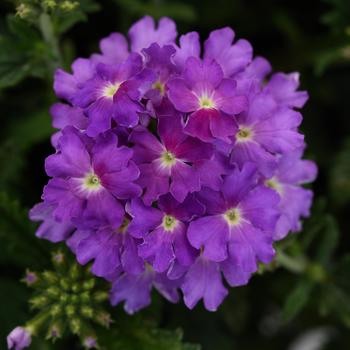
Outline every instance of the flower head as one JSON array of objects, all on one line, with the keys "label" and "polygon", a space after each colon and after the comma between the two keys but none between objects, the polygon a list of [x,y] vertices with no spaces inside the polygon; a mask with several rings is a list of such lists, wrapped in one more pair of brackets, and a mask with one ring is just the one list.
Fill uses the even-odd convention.
[{"label": "flower head", "polygon": [[[254,57],[251,45],[244,39],[236,39],[234,31],[227,27],[212,31],[202,46],[198,32],[191,32],[180,36],[178,43],[175,23],[170,18],[161,18],[157,23],[148,15],[131,26],[127,37],[115,32],[100,41],[100,53],[72,62],[72,74],[59,69],[55,73],[54,90],[60,101],[51,108],[54,127],[58,129],[51,141],[57,152],[46,159],[46,172],[51,178],[43,193],[42,202],[30,211],[32,221],[42,221],[36,235],[54,242],[65,241],[81,265],[91,262],[91,272],[111,282],[110,302],[115,305],[123,302],[125,311],[132,314],[151,303],[150,293],[154,287],[169,301],[178,302],[181,289],[186,306],[193,308],[202,298],[206,309],[216,311],[228,293],[223,277],[230,287],[245,285],[261,264],[270,263],[275,255],[274,242],[301,228],[301,219],[308,216],[312,200],[312,190],[302,188],[302,184],[315,180],[316,164],[301,158],[305,147],[304,138],[299,129],[302,119],[300,110],[308,98],[306,91],[299,91],[299,73],[273,73],[270,63],[262,57]],[[71,327],[77,331],[81,325],[73,318]],[[93,339],[86,347],[96,346]],[[45,300],[35,300],[38,305]]]}]

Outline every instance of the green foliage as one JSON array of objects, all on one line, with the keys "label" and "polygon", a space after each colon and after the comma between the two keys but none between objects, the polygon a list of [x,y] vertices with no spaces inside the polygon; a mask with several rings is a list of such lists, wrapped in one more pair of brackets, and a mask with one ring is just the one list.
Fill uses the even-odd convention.
[{"label": "green foliage", "polygon": [[13,263],[20,267],[24,268],[28,266],[45,266],[48,260],[48,256],[47,245],[45,244],[34,236],[34,224],[29,221],[28,214],[28,210],[21,207],[18,201],[11,199],[5,192],[0,192],[0,238],[2,255],[0,253],[0,263]]},{"label": "green foliage", "polygon": [[7,29],[0,31],[0,88],[10,87],[16,85],[23,79],[29,76],[40,78],[44,78],[47,74],[47,61],[49,58],[49,49],[45,43],[41,40],[39,33],[24,21],[11,15],[7,17]]},{"label": "green foliage", "polygon": [[150,15],[156,18],[159,18],[163,16],[168,16],[176,20],[180,20],[188,22],[193,22],[197,18],[195,9],[191,4],[184,2],[175,1],[170,3],[158,1],[131,0],[114,0],[126,11],[135,16],[142,16],[146,14]]},{"label": "green foliage", "polygon": [[154,323],[145,320],[139,316],[131,316],[119,315],[116,319],[111,332],[105,334],[101,343],[107,347],[107,344],[115,350],[122,350],[126,349],[131,350],[198,350],[201,348],[197,345],[187,344],[182,342],[183,333],[180,329],[173,331],[157,328]]},{"label": "green foliage", "polygon": [[331,10],[322,17],[323,22],[327,24],[335,31],[342,33],[347,32],[350,34],[349,29],[350,31],[350,11],[349,2],[346,0],[324,0],[331,6]]},{"label": "green foliage", "polygon": [[350,201],[350,176],[349,178],[350,171],[350,139],[347,139],[342,149],[336,156],[333,162],[334,166],[332,167],[330,179],[330,188],[332,197],[338,205],[342,205]]},{"label": "green foliage", "polygon": [[311,280],[304,278],[302,278],[292,290],[287,297],[284,306],[283,313],[283,317],[285,321],[289,322],[299,314],[306,306],[309,301],[312,291],[314,286]]}]

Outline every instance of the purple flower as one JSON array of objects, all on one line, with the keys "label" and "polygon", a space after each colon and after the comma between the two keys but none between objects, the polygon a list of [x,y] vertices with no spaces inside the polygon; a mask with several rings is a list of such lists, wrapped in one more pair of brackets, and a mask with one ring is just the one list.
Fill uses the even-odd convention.
[{"label": "purple flower", "polygon": [[90,60],[96,64],[101,63],[111,65],[119,64],[126,60],[129,54],[128,43],[126,39],[122,34],[118,33],[112,33],[107,37],[102,39],[99,44],[100,50],[102,54],[93,54]]},{"label": "purple flower", "polygon": [[81,86],[87,81],[92,78],[95,73],[95,65],[88,59],[83,59],[79,58],[73,62],[72,67],[73,74],[69,74],[61,69],[57,69],[55,73],[54,80],[54,90],[57,96],[58,97],[67,101],[72,102],[75,95]]},{"label": "purple flower", "polygon": [[[231,28],[226,27],[211,32],[208,39],[204,42],[204,61],[211,62],[214,60],[221,66],[223,73],[225,77],[232,77],[239,73],[243,73],[245,68],[251,63],[252,57],[252,48],[249,42],[242,39],[233,44],[235,33]],[[185,67],[187,59],[192,57],[199,58],[201,51],[200,39],[198,33],[194,32],[190,32],[180,37],[180,43],[179,47],[176,46],[177,51],[174,60],[182,71]]]},{"label": "purple flower", "polygon": [[313,195],[312,191],[302,188],[301,185],[312,181],[316,178],[317,172],[317,168],[314,162],[300,159],[303,149],[301,149],[279,158],[278,166],[273,177],[265,180],[265,184],[277,192],[281,198],[279,206],[281,213],[279,220],[277,221],[274,239],[279,240],[285,237],[289,231],[296,232],[301,230],[301,217],[308,217]]},{"label": "purple flower", "polygon": [[156,43],[154,43],[148,48],[141,51],[145,57],[145,64],[147,68],[151,69],[156,75],[156,80],[153,84],[151,89],[146,93],[145,97],[149,98],[155,106],[158,106],[162,101],[166,94],[166,84],[170,77],[174,75],[177,71],[177,67],[173,64],[171,60],[174,55],[176,51],[173,46],[168,45],[161,47]]},{"label": "purple flower", "polygon": [[86,220],[110,223],[114,227],[120,227],[124,216],[124,208],[120,201],[139,196],[141,192],[140,187],[133,182],[139,177],[139,170],[131,160],[133,151],[125,146],[117,147],[117,138],[115,134],[109,133],[101,135],[94,141],[80,133],[72,127],[66,127],[63,131],[59,143],[59,151],[46,159],[46,170],[48,175],[53,177],[44,189],[43,197],[44,201],[53,207],[53,216],[56,221],[63,222],[77,222]]},{"label": "purple flower", "polygon": [[247,163],[240,172],[238,168],[225,178],[220,192],[207,189],[200,192],[200,199],[207,208],[207,215],[191,222],[188,231],[188,237],[191,244],[198,249],[202,249],[203,258],[216,262],[224,262],[228,259],[231,263],[223,265],[223,272],[230,285],[237,285],[237,281],[231,279],[230,269],[238,266],[244,271],[251,273],[256,270],[258,261],[266,263],[270,262],[274,256],[273,241],[273,234],[279,214],[277,207],[279,200],[278,196],[271,190],[257,184],[258,177],[254,165]]},{"label": "purple flower", "polygon": [[98,276],[107,278],[117,272],[121,267],[128,273],[137,275],[144,271],[144,265],[143,260],[137,255],[137,248],[141,240],[137,240],[128,233],[129,220],[126,216],[121,226],[117,229],[107,226],[96,229],[84,230],[77,230],[70,240],[69,244],[76,254],[78,262],[83,265],[94,259],[91,269],[92,273]]},{"label": "purple flower", "polygon": [[8,349],[21,350],[25,348],[30,346],[31,342],[31,336],[29,332],[25,328],[21,327],[16,327],[7,337],[7,343]]},{"label": "purple flower", "polygon": [[87,336],[83,341],[83,346],[87,349],[99,348],[98,347],[98,345],[96,337],[92,336]]},{"label": "purple flower", "polygon": [[169,301],[175,303],[179,301],[179,295],[177,289],[180,283],[180,280],[169,280],[165,274],[157,274],[151,267],[147,265],[144,273],[135,276],[125,273],[121,275],[113,282],[110,299],[112,305],[116,305],[125,300],[124,308],[127,313],[132,314],[149,305],[151,301],[151,292],[153,287],[164,297]]},{"label": "purple flower", "polygon": [[215,312],[228,293],[222,278],[232,287],[245,285],[258,268],[258,263],[270,263],[274,256],[273,242],[301,229],[301,219],[308,216],[313,193],[301,185],[314,180],[317,171],[314,163],[302,159],[305,146],[303,135],[298,131],[303,116],[296,110],[303,106],[308,97],[306,91],[299,91],[299,74],[272,73],[271,63],[261,57],[254,57],[251,45],[245,40],[235,40],[235,32],[227,27],[212,31],[202,47],[198,33],[192,32],[180,36],[178,44],[175,23],[168,18],[161,18],[158,24],[147,15],[130,27],[128,38],[116,32],[101,40],[99,53],[73,62],[71,74],[59,69],[55,72],[54,91],[62,101],[51,106],[53,125],[57,130],[51,140],[57,152],[46,159],[46,172],[52,178],[44,189],[43,200],[30,211],[32,221],[42,221],[35,235],[53,242],[65,241],[81,264],[91,263],[93,273],[112,282],[111,303],[115,305],[123,302],[127,313],[134,313],[151,303],[150,293],[154,286],[168,301],[177,302],[179,298],[178,289],[182,290],[185,304],[192,309],[202,298],[206,309]]},{"label": "purple flower", "polygon": [[170,19],[166,17],[162,17],[159,21],[157,29],[155,23],[152,17],[146,16],[140,20],[135,23],[129,30],[129,35],[131,42],[131,50],[134,52],[141,52],[142,49],[147,48],[153,43],[157,43],[160,47],[161,46],[174,43],[177,35],[176,26],[174,22]]},{"label": "purple flower", "polygon": [[207,61],[215,60],[222,68],[225,77],[231,77],[235,74],[240,72],[252,61],[252,48],[249,42],[243,39],[238,40],[235,44],[232,44],[235,36],[234,31],[230,28],[226,27],[226,28],[219,29],[211,32],[209,38],[206,40],[205,45],[204,59]]},{"label": "purple flower", "polygon": [[55,243],[66,240],[74,230],[74,226],[68,222],[59,222],[55,220],[52,214],[54,206],[44,202],[37,204],[30,210],[29,216],[32,221],[42,221],[42,223],[39,227],[36,232],[36,236],[40,238],[46,239],[50,241]]},{"label": "purple flower", "polygon": [[187,273],[181,286],[184,296],[184,301],[187,307],[191,309],[197,304],[200,299],[203,299],[205,308],[210,311],[216,311],[218,307],[222,302],[228,293],[227,289],[223,286],[219,264],[208,260],[200,256],[199,256],[191,267]]},{"label": "purple flower", "polygon": [[240,113],[247,108],[247,99],[243,96],[239,96],[236,91],[236,82],[230,78],[225,78],[221,66],[215,61],[202,61],[191,56],[186,62],[185,70],[182,74],[181,78],[176,78],[168,82],[168,95],[175,108],[181,112],[189,114],[184,130],[188,134],[205,142],[212,142],[216,137],[230,143],[229,136],[235,135],[237,129],[235,120],[233,116]]},{"label": "purple flower", "polygon": [[231,158],[232,162],[242,166],[247,162],[253,162],[257,165],[260,172],[266,177],[270,177],[277,165],[277,161],[276,154],[283,154],[294,151],[302,146],[304,137],[299,133],[297,129],[301,122],[302,118],[301,114],[285,106],[278,106],[274,98],[265,92],[256,91],[258,88],[252,83],[249,94],[249,106],[248,110],[237,117],[238,129],[235,135],[235,143],[232,149]]},{"label": "purple flower", "polygon": [[139,113],[144,110],[140,101],[144,94],[151,86],[155,78],[154,74],[151,70],[143,69],[142,59],[140,55],[134,53],[129,55],[125,62],[115,65],[110,65],[98,64],[96,68],[96,74],[89,80],[84,83],[72,98],[73,104],[85,109],[89,119],[87,130],[87,134],[94,137],[103,132],[111,128],[112,117],[120,126],[131,127],[137,125],[139,118]]},{"label": "purple flower", "polygon": [[274,74],[266,85],[264,91],[272,95],[279,105],[289,107],[294,107],[299,108],[303,107],[308,98],[308,95],[306,91],[296,91],[299,86],[299,73],[294,73],[288,74],[278,73]]},{"label": "purple flower", "polygon": [[179,203],[169,195],[164,195],[158,201],[159,209],[145,206],[141,200],[137,199],[132,201],[128,211],[133,218],[130,228],[130,233],[137,237],[143,237],[144,241],[138,248],[139,256],[149,262],[156,272],[165,272],[176,259],[181,266],[189,266],[193,261],[195,255],[194,250],[189,244],[187,238],[187,231],[188,223],[194,216],[198,216],[204,213],[204,207],[192,196],[188,196],[183,203]]},{"label": "purple flower", "polygon": [[138,182],[145,190],[143,198],[146,205],[150,205],[153,201],[158,199],[160,195],[170,192],[176,200],[182,203],[188,194],[200,190],[200,175],[193,165],[203,159],[209,159],[212,154],[212,147],[184,134],[180,116],[176,115],[165,117],[161,117],[158,121],[158,128],[159,140],[146,129],[142,127],[138,127],[133,130],[130,136],[130,141],[135,143],[134,152],[134,160],[139,166],[141,172],[141,176]]}]

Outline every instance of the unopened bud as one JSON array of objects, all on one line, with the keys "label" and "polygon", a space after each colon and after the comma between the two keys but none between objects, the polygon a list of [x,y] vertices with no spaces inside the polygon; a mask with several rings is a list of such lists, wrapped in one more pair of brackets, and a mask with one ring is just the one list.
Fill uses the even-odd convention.
[{"label": "unopened bud", "polygon": [[83,306],[80,310],[81,315],[86,318],[92,318],[94,314],[92,308],[87,306]]},{"label": "unopened bud", "polygon": [[70,328],[72,332],[72,333],[77,334],[79,334],[81,330],[81,321],[79,319],[73,318],[75,319],[71,319],[70,324]]},{"label": "unopened bud", "polygon": [[17,5],[16,11],[16,15],[22,19],[24,19],[28,17],[31,13],[32,11],[31,7],[27,4],[26,4],[23,3],[18,6]]},{"label": "unopened bud", "polygon": [[60,5],[60,9],[64,11],[71,11],[75,9],[75,8],[79,6],[79,3],[75,1],[71,1],[65,0],[67,1],[63,1]]},{"label": "unopened bud", "polygon": [[108,300],[109,296],[108,292],[100,291],[99,291],[93,294],[93,300],[97,302],[102,302]]},{"label": "unopened bud", "polygon": [[56,274],[54,272],[50,271],[44,271],[42,274],[43,280],[50,284],[56,284],[58,280]]},{"label": "unopened bud", "polygon": [[39,309],[44,307],[48,305],[49,301],[49,300],[46,296],[40,295],[39,295],[30,299],[29,302],[33,308]]}]

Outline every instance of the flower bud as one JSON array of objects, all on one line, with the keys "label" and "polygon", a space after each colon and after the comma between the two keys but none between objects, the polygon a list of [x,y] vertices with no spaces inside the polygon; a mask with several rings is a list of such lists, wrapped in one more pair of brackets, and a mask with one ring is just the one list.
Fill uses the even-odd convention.
[{"label": "flower bud", "polygon": [[96,337],[92,336],[87,336],[83,341],[83,346],[87,349],[99,348],[98,347],[97,341]]},{"label": "flower bud", "polygon": [[34,272],[33,272],[28,269],[27,268],[26,273],[25,277],[21,280],[29,287],[32,286],[36,283],[38,282],[38,275]]},{"label": "flower bud", "polygon": [[7,338],[7,344],[9,349],[21,350],[27,347],[31,344],[31,334],[25,328],[21,327],[16,327],[15,329],[11,331]]},{"label": "flower bud", "polygon": [[23,4],[18,5],[16,9],[16,15],[22,19],[24,19],[28,17],[31,13],[32,11],[31,7],[27,4],[21,3]]},{"label": "flower bud", "polygon": [[71,1],[65,0],[60,5],[60,9],[67,12],[71,11],[75,9],[79,6],[79,3],[75,1]]}]

